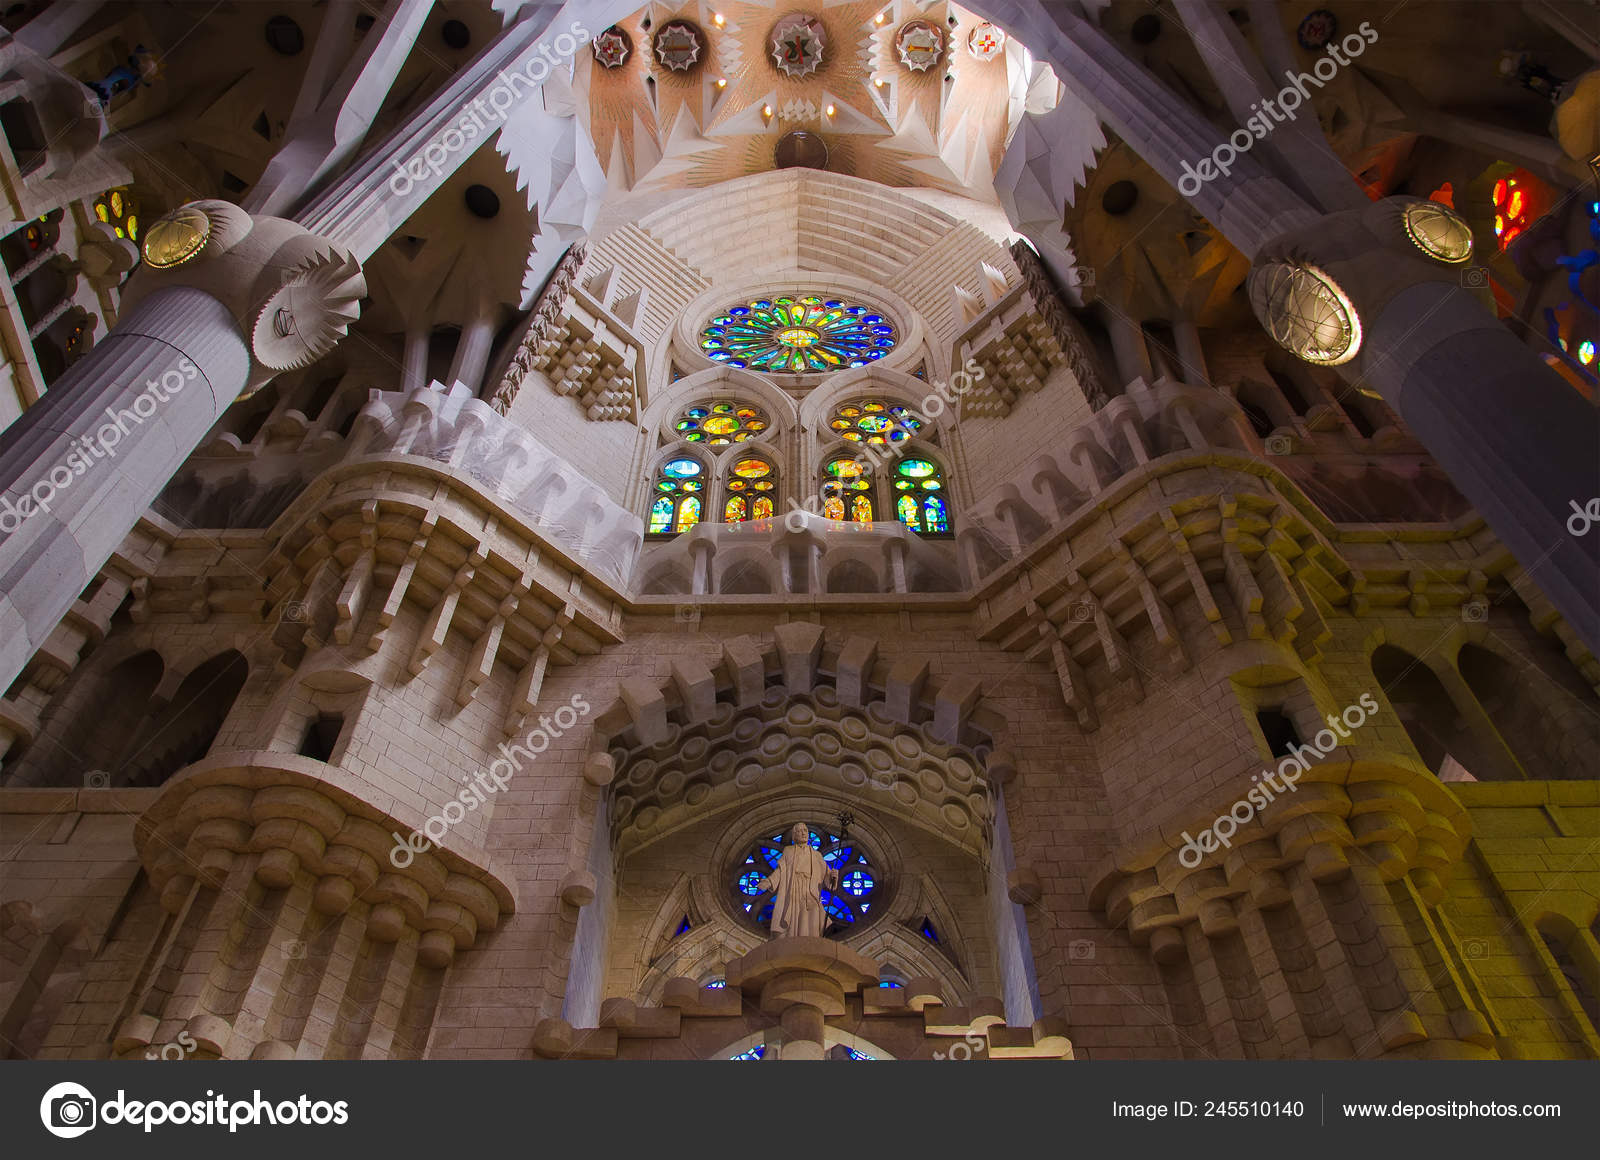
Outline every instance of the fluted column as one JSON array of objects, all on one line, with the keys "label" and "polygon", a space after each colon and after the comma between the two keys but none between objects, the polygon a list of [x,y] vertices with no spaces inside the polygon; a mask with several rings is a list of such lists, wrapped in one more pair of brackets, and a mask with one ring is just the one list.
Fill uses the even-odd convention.
[{"label": "fluted column", "polygon": [[218,299],[193,288],[158,290],[131,310],[120,325],[0,438],[0,684],[10,683],[224,410],[244,388],[250,368],[249,348],[232,315]]}]

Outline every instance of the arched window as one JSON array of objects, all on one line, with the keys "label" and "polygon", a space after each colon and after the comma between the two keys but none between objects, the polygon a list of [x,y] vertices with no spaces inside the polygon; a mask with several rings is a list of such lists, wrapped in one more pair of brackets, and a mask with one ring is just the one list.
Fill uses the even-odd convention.
[{"label": "arched window", "polygon": [[922,429],[924,421],[906,406],[868,399],[849,402],[841,405],[833,412],[829,422],[830,428],[845,440],[879,445],[903,442]]},{"label": "arched window", "polygon": [[822,515],[829,520],[867,524],[874,522],[876,515],[871,468],[860,460],[847,455],[839,455],[825,464],[822,488],[823,506]]},{"label": "arched window", "polygon": [[682,439],[715,447],[746,441],[769,429],[771,423],[763,410],[753,406],[727,401],[705,401],[686,408],[680,415],[674,428]]},{"label": "arched window", "polygon": [[690,530],[701,519],[706,472],[703,464],[693,457],[680,456],[668,460],[659,467],[654,488],[655,495],[650,507],[647,530],[651,534],[675,534]]},{"label": "arched window", "polygon": [[913,531],[924,534],[948,534],[951,530],[944,477],[937,464],[926,458],[907,458],[895,464],[891,474],[896,516],[904,524]]},{"label": "arched window", "polygon": [[773,518],[776,481],[776,471],[765,458],[750,456],[734,461],[728,470],[723,508],[723,522],[732,523]]},{"label": "arched window", "polygon": [[[872,916],[880,885],[877,872],[870,864],[866,854],[857,843],[823,827],[808,827],[810,844],[821,853],[828,866],[839,872],[839,890],[820,889],[820,898],[830,922],[825,934],[843,933]],[[771,924],[774,896],[760,885],[776,868],[788,839],[788,833],[781,832],[759,840],[734,869],[732,887],[736,906],[755,923],[765,929]]]}]

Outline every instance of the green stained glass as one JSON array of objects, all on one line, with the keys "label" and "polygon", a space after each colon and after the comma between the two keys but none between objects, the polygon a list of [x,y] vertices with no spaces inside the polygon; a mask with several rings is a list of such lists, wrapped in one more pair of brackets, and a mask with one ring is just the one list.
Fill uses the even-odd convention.
[{"label": "green stained glass", "polygon": [[649,521],[648,531],[652,533],[661,533],[669,530],[673,515],[673,500],[666,496],[660,496],[652,504]]},{"label": "green stained glass", "polygon": [[920,459],[909,459],[902,462],[897,469],[901,475],[914,479],[922,479],[930,477],[938,473],[935,465],[929,461]]},{"label": "green stained glass", "polygon": [[913,530],[921,530],[920,526],[917,501],[913,496],[906,494],[899,497],[896,504],[897,515],[901,522]]}]

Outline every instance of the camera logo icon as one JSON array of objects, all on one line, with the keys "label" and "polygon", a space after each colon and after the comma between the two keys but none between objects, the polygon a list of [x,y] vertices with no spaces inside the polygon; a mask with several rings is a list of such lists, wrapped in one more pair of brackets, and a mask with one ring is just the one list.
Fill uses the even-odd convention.
[{"label": "camera logo icon", "polygon": [[1096,945],[1093,940],[1081,939],[1070,941],[1068,949],[1069,959],[1082,961],[1087,960],[1094,960],[1096,956]]},{"label": "camera logo icon", "polygon": [[49,1088],[41,1100],[40,1111],[41,1120],[47,1131],[60,1138],[76,1138],[95,1127],[97,1120],[97,1100],[87,1088],[73,1082],[61,1082]]},{"label": "camera logo icon", "polygon": [[1292,438],[1285,434],[1273,434],[1264,441],[1264,449],[1266,454],[1270,456],[1286,456],[1293,453],[1294,447]]},{"label": "camera logo icon", "polygon": [[1487,603],[1481,599],[1474,599],[1464,603],[1461,607],[1461,618],[1464,622],[1477,623],[1486,621],[1488,617],[1489,607]]},{"label": "camera logo icon", "polygon": [[1462,270],[1460,276],[1460,281],[1463,288],[1470,289],[1480,289],[1489,286],[1489,274],[1486,268],[1473,266]]}]

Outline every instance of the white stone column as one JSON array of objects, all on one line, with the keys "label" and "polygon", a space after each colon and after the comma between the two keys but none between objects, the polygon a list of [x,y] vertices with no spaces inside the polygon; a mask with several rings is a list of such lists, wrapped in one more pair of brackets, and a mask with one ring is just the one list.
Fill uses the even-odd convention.
[{"label": "white stone column", "polygon": [[0,684],[9,684],[224,410],[244,389],[250,370],[250,350],[232,315],[220,301],[198,290],[178,287],[155,291],[129,311],[117,328],[0,438]]},{"label": "white stone column", "polygon": [[461,383],[474,397],[479,393],[493,342],[495,329],[491,307],[484,305],[473,319],[462,327],[447,379],[451,385]]}]

